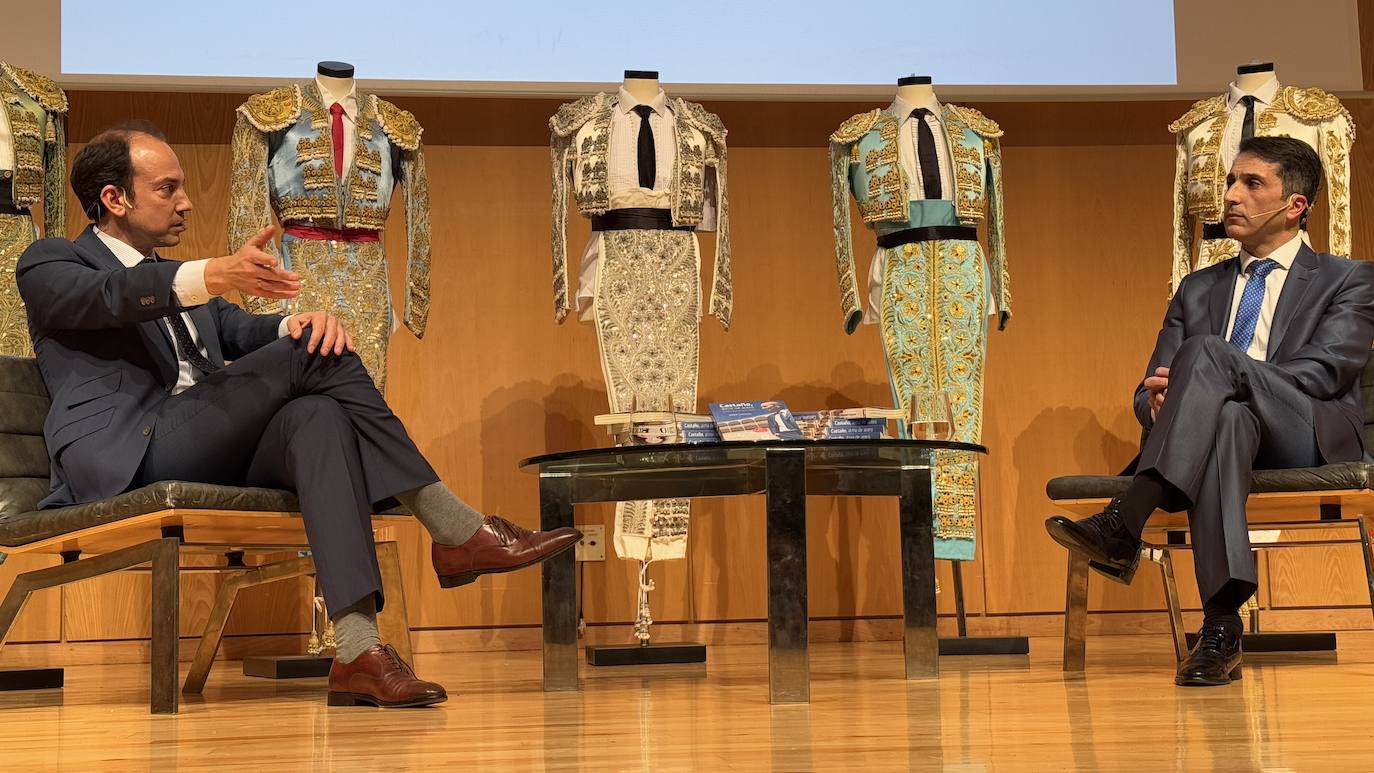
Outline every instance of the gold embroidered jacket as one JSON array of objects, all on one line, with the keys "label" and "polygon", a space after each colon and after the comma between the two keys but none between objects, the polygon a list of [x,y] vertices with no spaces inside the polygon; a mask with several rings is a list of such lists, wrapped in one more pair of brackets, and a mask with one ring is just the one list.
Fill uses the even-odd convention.
[{"label": "gold embroidered jacket", "polygon": [[[613,94],[599,93],[562,105],[550,120],[553,197],[552,246],[556,321],[561,322],[573,307],[574,289],[569,281],[566,252],[567,195],[570,177],[579,213],[589,217],[610,210],[610,193],[607,182],[610,127],[616,100]],[[715,174],[716,251],[709,311],[728,329],[733,304],[727,183],[726,130],[718,117],[698,104],[670,97],[667,104],[677,118],[676,151],[670,194],[672,221],[675,226],[698,226],[703,221],[708,171]]]},{"label": "gold embroidered jacket", "polygon": [[[407,234],[407,287],[403,322],[418,338],[424,335],[429,310],[431,246],[427,173],[421,141],[422,129],[412,114],[376,96],[357,93],[359,112],[356,122],[353,163],[341,181],[335,174],[329,112],[314,81],[255,95],[238,108],[232,144],[233,158],[228,242],[234,248],[272,222],[273,211],[282,223],[292,222],[324,228],[382,230],[388,215],[392,194],[398,180],[403,189]],[[250,309],[261,314],[277,306],[277,300],[244,298]]]},{"label": "gold embroidered jacket", "polygon": [[0,61],[0,99],[10,124],[15,163],[11,180],[0,180],[0,184],[11,184],[14,203],[19,207],[28,209],[42,200],[44,216],[43,236],[60,237],[65,235],[66,161],[64,116],[68,108],[66,94],[48,77]]},{"label": "gold embroidered jacket", "polygon": [[[1194,267],[1192,257],[1196,222],[1211,224],[1222,222],[1228,165],[1222,147],[1229,109],[1225,93],[1196,102],[1187,113],[1169,125],[1170,132],[1176,135],[1176,167],[1173,208],[1174,230],[1171,293]],[[1332,95],[1320,89],[1281,86],[1271,106],[1256,112],[1255,136],[1289,136],[1304,141],[1316,150],[1324,167],[1329,216],[1329,252],[1341,256],[1350,255],[1351,225],[1349,179],[1350,151],[1355,139],[1354,123],[1347,109]],[[1236,253],[1235,242],[1220,239],[1203,241],[1196,268],[1204,267]]]},{"label": "gold embroidered jacket", "polygon": [[[883,108],[852,116],[830,137],[833,223],[838,277],[846,331],[852,334],[863,316],[852,250],[852,231],[849,199],[852,192],[864,222],[876,230],[884,232],[932,224],[913,221],[908,193],[909,182],[897,156],[900,118]],[[955,187],[952,204],[957,222],[970,226],[986,219],[989,261],[994,297],[1004,320],[1010,312],[1011,298],[1004,243],[1000,138],[1003,133],[999,126],[974,108],[946,104],[942,106],[943,125],[951,157]]]}]

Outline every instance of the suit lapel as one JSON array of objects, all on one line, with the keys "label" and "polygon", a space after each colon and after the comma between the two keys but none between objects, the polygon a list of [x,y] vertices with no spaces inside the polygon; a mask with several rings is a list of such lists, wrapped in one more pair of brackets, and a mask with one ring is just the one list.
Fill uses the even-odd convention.
[{"label": "suit lapel", "polygon": [[1312,284],[1311,280],[1317,269],[1316,254],[1304,243],[1300,248],[1293,263],[1290,276],[1286,279],[1278,300],[1271,325],[1266,354],[1266,359],[1272,361],[1279,349],[1297,311],[1303,307],[1303,301]]},{"label": "suit lapel", "polygon": [[[138,322],[137,327],[146,347],[153,356],[162,380],[168,385],[176,384],[178,371],[177,358],[170,338],[161,319]],[[76,238],[75,243],[84,248],[87,254],[94,259],[98,267],[115,270],[129,270],[124,265],[94,232],[93,227],[89,226]]]},{"label": "suit lapel", "polygon": [[1211,326],[1211,330],[1214,334],[1224,336],[1226,331],[1226,326],[1238,273],[1239,259],[1231,258],[1227,269],[1210,288],[1208,297],[1209,319]]}]

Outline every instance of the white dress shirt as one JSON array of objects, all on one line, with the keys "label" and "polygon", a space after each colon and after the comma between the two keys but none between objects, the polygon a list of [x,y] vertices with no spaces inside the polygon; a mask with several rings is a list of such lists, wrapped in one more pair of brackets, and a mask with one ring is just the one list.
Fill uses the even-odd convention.
[{"label": "white dress shirt", "polygon": [[[642,103],[622,86],[617,95],[617,105],[612,109],[608,153],[608,187],[610,208],[646,207],[665,208],[670,206],[672,172],[676,157],[676,117],[668,107],[665,94],[661,89],[651,101]],[[649,121],[655,147],[655,182],[652,190],[640,187],[638,165],[638,141],[641,119],[633,109],[643,104],[650,108]]]},{"label": "white dress shirt", "polygon": [[[358,104],[356,94],[356,86],[353,86],[339,102],[343,109],[342,123],[343,129],[343,175],[347,175],[351,168],[355,151],[356,122],[358,113]],[[315,81],[320,93],[322,101],[327,113],[333,103],[330,94],[320,76],[316,76]],[[328,125],[332,133],[332,115],[330,115]]]},{"label": "white dress shirt", "polygon": [[[212,296],[205,287],[204,272],[209,259],[182,262],[174,277],[172,289],[180,304],[187,308],[205,304]],[[125,267],[132,268],[155,254],[146,256],[130,245],[102,231],[98,228],[92,228],[96,235]],[[199,377],[199,373],[182,354],[175,344],[175,337],[168,322],[164,322],[178,360],[178,379],[170,393],[177,394],[194,385]],[[197,328],[189,313],[182,311],[181,316],[194,342],[202,354],[209,357]],[[278,330],[279,338],[287,333],[287,320],[283,319]]]},{"label": "white dress shirt", "polygon": [[943,122],[942,108],[933,95],[927,104],[910,104],[899,98],[895,99],[890,111],[899,118],[898,161],[908,180],[908,196],[911,201],[925,200],[922,172],[917,146],[918,136],[918,124],[910,112],[919,108],[925,108],[931,111],[923,119],[930,128],[934,137],[941,187],[941,198],[945,200],[954,199],[954,184],[950,152]]},{"label": "white dress shirt", "polygon": [[[898,140],[898,160],[908,180],[908,196],[910,201],[923,201],[925,197],[917,145],[918,134],[916,121],[911,115],[912,110],[923,107],[932,112],[924,118],[934,137],[940,177],[942,200],[953,200],[955,193],[952,160],[944,125],[942,107],[933,95],[927,104],[910,104],[898,97],[889,109],[892,114],[900,117]],[[871,262],[868,280],[869,302],[862,318],[864,324],[876,324],[880,322],[887,251],[879,246]],[[998,313],[990,282],[986,292],[988,315]]]},{"label": "white dress shirt", "polygon": [[[1282,290],[1297,254],[1303,243],[1301,236],[1295,236],[1283,245],[1275,249],[1267,258],[1276,261],[1279,265],[1264,278],[1265,290],[1262,306],[1253,337],[1246,353],[1251,358],[1258,361],[1266,361],[1268,343],[1275,310]],[[1246,284],[1251,280],[1246,271],[1252,263],[1261,259],[1250,255],[1242,249],[1239,255],[1241,262],[1241,276],[1235,283],[1229,314],[1224,337],[1229,341],[1235,322],[1235,318]]]},{"label": "white dress shirt", "polygon": [[1254,114],[1257,128],[1259,116],[1272,105],[1280,89],[1280,85],[1277,79],[1272,79],[1250,92],[1242,91],[1235,83],[1231,84],[1227,94],[1227,124],[1223,135],[1222,150],[1222,160],[1223,168],[1229,169],[1239,150],[1239,145],[1242,139],[1245,107],[1240,101],[1243,96],[1251,96],[1255,98]]},{"label": "white dress shirt", "polygon": [[[617,92],[615,105],[612,109],[607,156],[607,183],[610,209],[635,208],[670,209],[672,177],[677,147],[677,118],[667,103],[666,93],[661,89],[649,102],[641,102],[622,86]],[[575,303],[581,319],[585,321],[593,318],[592,302],[596,294],[602,239],[594,232],[582,257]],[[649,121],[655,147],[655,184],[652,190],[640,187],[638,171],[638,138],[641,118],[633,109],[642,104],[651,108]],[[705,169],[703,218],[696,231],[714,231],[716,227],[716,193],[714,169]]]}]

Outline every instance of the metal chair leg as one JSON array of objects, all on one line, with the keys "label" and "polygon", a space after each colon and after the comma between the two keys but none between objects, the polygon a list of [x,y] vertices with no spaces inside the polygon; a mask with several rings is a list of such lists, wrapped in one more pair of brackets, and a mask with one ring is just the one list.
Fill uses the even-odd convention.
[{"label": "metal chair leg", "polygon": [[202,692],[222,640],[228,619],[238,594],[242,589],[281,580],[313,573],[314,569],[313,559],[309,556],[303,556],[246,570],[227,579],[218,592],[215,603],[203,632],[181,692],[189,694],[198,694]]},{"label": "metal chair leg", "polygon": [[1069,555],[1063,649],[1063,670],[1067,672],[1075,672],[1084,670],[1085,660],[1088,583],[1088,559],[1080,554],[1070,551]]},{"label": "metal chair leg", "polygon": [[1374,613],[1374,566],[1371,562],[1371,544],[1369,534],[1362,514],[1354,518],[1357,521],[1361,540],[1362,553],[1371,603],[1371,612]]},{"label": "metal chair leg", "polygon": [[414,656],[401,566],[399,546],[395,541],[377,543],[377,554],[383,589],[386,602],[383,609],[378,615],[379,628],[383,641],[392,645],[407,663],[414,664]]},{"label": "metal chair leg", "polygon": [[1186,634],[1178,592],[1176,579],[1172,561],[1172,554],[1170,550],[1161,548],[1159,561],[1164,581],[1165,593],[1171,631],[1177,661],[1181,662],[1188,654],[1188,648],[1186,642]]}]

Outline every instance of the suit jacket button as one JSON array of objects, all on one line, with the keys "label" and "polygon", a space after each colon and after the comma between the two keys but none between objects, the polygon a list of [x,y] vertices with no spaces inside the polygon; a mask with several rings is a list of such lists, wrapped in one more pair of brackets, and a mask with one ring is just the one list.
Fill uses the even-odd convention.
[{"label": "suit jacket button", "polygon": [[145,426],[142,430],[142,434],[145,436],[149,436],[151,433],[151,426]]}]

